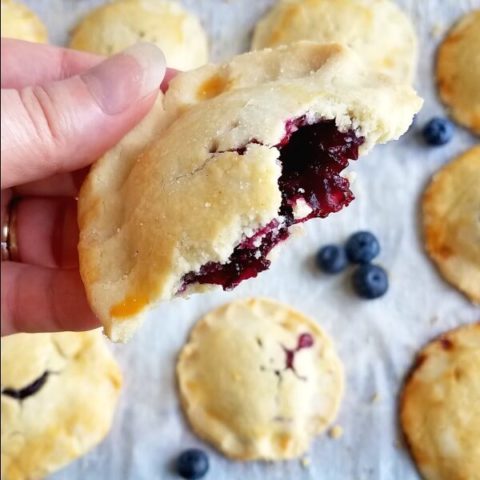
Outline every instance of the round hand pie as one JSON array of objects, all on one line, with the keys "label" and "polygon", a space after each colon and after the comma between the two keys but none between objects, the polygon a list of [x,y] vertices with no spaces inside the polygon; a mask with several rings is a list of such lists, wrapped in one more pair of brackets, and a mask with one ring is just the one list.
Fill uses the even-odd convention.
[{"label": "round hand pie", "polygon": [[408,127],[422,102],[408,85],[394,85],[388,77],[366,70],[357,56],[346,47],[305,43],[242,55],[221,66],[208,65],[195,71],[180,74],[172,81],[165,97],[138,128],[130,133],[94,166],[82,188],[79,201],[80,242],[79,247],[81,273],[92,308],[103,322],[107,334],[115,341],[128,339],[149,306],[176,296],[217,286],[227,290],[269,268],[271,249],[287,239],[293,225],[338,211],[353,200],[348,181],[340,175],[350,160],[368,151],[374,144],[399,137]]},{"label": "round hand pie", "polygon": [[1,33],[2,37],[14,38],[16,39],[40,43],[46,43],[48,38],[47,31],[41,20],[28,8],[24,5],[10,0],[1,0]]},{"label": "round hand pie", "polygon": [[208,61],[208,44],[206,34],[197,18],[192,14],[183,9],[178,2],[161,0],[117,0],[117,1],[103,5],[93,11],[83,19],[73,32],[70,44],[71,48],[83,50],[102,55],[112,55],[138,42],[149,42],[158,45],[163,51],[166,57],[167,65],[171,68],[187,70],[201,66]]},{"label": "round hand pie", "polygon": [[401,403],[401,422],[412,454],[423,477],[427,480],[480,480],[480,323],[475,323],[446,333],[428,345],[419,355],[415,366],[404,388]]},{"label": "round hand pie", "polygon": [[263,459],[278,460],[298,457],[306,451],[312,438],[326,429],[336,416],[343,391],[343,369],[331,342],[315,322],[288,307],[267,299],[249,299],[232,302],[208,314],[195,327],[188,342],[181,352],[177,367],[178,382],[184,412],[196,433],[211,443],[227,456],[243,460]]},{"label": "round hand pie", "polygon": [[351,47],[371,66],[390,75],[399,82],[412,82],[417,62],[417,38],[411,21],[392,0],[280,0],[258,24],[253,37],[252,48],[259,49],[286,44],[301,40],[310,40],[320,43],[339,42],[344,43]]},{"label": "round hand pie", "polygon": [[449,108],[454,119],[459,123],[469,128],[478,135],[480,134],[480,10],[475,10],[464,17],[453,27],[439,48],[436,70],[440,97]]},{"label": "round hand pie", "polygon": [[436,174],[425,192],[423,200],[423,223],[426,248],[428,253],[445,279],[467,295],[475,303],[480,303],[480,146],[476,146],[445,166]]},{"label": "round hand pie", "polygon": [[42,478],[84,454],[100,442],[109,431],[121,384],[121,375],[118,367],[106,346],[100,331],[82,333],[20,334],[1,338],[1,478],[7,480],[28,480]]}]

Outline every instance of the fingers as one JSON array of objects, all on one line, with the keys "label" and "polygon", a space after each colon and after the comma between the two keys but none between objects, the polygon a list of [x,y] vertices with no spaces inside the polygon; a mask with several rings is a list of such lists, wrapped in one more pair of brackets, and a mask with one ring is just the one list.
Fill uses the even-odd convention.
[{"label": "fingers", "polygon": [[102,153],[115,144],[132,128],[139,122],[152,106],[165,73],[164,57],[160,50],[149,44],[139,44],[122,53],[108,59],[82,75],[42,86],[28,87],[21,90],[2,90],[1,140],[1,180],[2,188],[22,184],[84,167],[99,157]]},{"label": "fingers", "polygon": [[78,239],[78,227],[76,218],[77,208],[76,201],[72,198],[26,198],[19,201],[15,206],[16,218],[16,237],[19,261],[34,265],[52,268],[61,268],[65,269],[78,267],[78,259],[77,247]]},{"label": "fingers", "polygon": [[48,178],[24,184],[14,188],[14,195],[18,197],[23,196],[58,197],[58,196],[67,197],[76,197],[84,180],[88,173],[89,168],[84,168],[71,173],[61,173]]},{"label": "fingers", "polygon": [[3,236],[3,229],[6,224],[7,226],[8,216],[8,205],[10,204],[12,197],[12,193],[10,189],[6,190],[1,190],[1,202],[0,206],[1,216],[2,238]]},{"label": "fingers", "polygon": [[1,267],[1,283],[2,335],[6,335],[21,332],[43,332],[88,330],[99,326],[99,322],[89,308],[78,270],[57,270],[11,262],[2,262]]},{"label": "fingers", "polygon": [[[58,47],[52,45],[34,44],[25,41],[5,38],[1,40],[1,88],[20,89],[29,86],[43,84],[54,81],[62,80],[82,73],[103,61],[105,57],[84,52]],[[161,90],[166,92],[170,80],[179,72],[173,69],[167,69],[164,79],[161,84]]]},{"label": "fingers", "polygon": [[33,44],[29,42],[11,39],[1,39],[1,88],[21,89],[33,85],[43,84],[58,80],[62,80],[82,73],[101,62],[104,58],[96,55],[47,45]]}]

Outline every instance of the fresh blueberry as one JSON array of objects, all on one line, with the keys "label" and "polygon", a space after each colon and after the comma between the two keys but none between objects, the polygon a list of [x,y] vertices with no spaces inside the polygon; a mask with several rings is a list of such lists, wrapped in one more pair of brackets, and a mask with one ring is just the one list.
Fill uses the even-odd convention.
[{"label": "fresh blueberry", "polygon": [[368,263],[378,255],[380,251],[380,245],[376,237],[371,233],[367,231],[360,231],[350,236],[345,247],[347,257],[350,262],[355,263],[364,264]]},{"label": "fresh blueberry", "polygon": [[323,271],[330,274],[334,274],[340,272],[346,268],[348,263],[344,248],[336,245],[326,245],[319,250],[316,256],[316,262],[318,267]]},{"label": "fresh blueberry", "polygon": [[178,474],[183,478],[190,480],[195,480],[204,477],[208,471],[209,467],[209,461],[206,453],[199,449],[188,449],[181,453],[177,460],[176,466]]},{"label": "fresh blueberry", "polygon": [[434,146],[441,146],[447,143],[452,139],[454,131],[454,127],[452,122],[446,118],[434,117],[427,123],[423,129],[422,133],[425,140],[427,144]]},{"label": "fresh blueberry", "polygon": [[361,298],[370,299],[375,299],[381,297],[387,292],[389,285],[387,272],[382,267],[370,264],[358,266],[353,275],[353,287],[355,291]]}]

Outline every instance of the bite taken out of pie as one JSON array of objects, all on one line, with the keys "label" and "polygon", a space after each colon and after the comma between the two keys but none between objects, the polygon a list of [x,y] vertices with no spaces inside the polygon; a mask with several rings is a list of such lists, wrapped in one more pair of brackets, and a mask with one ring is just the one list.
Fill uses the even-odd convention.
[{"label": "bite taken out of pie", "polygon": [[422,102],[409,85],[393,83],[392,79],[365,67],[360,58],[348,48],[337,44],[322,45],[308,42],[301,43],[241,55],[222,65],[210,65],[178,75],[144,121],[94,165],[82,188],[79,199],[80,269],[91,306],[104,325],[106,334],[114,341],[127,341],[148,309],[162,301],[214,287],[229,289],[269,268],[271,250],[288,238],[291,226],[338,211],[354,199],[347,180],[340,174],[351,160],[368,151],[376,144],[398,138],[406,131]]}]

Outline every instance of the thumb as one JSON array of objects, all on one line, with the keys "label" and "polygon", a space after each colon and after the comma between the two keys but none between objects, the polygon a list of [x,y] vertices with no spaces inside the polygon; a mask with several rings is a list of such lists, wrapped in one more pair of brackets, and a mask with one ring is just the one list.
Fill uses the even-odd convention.
[{"label": "thumb", "polygon": [[88,165],[116,143],[145,116],[155,100],[165,73],[165,60],[161,50],[150,44],[138,44],[110,58],[82,74],[63,80],[40,86],[27,87],[21,90],[5,89],[1,91],[1,184],[4,188],[48,177],[57,173],[72,171]]}]

